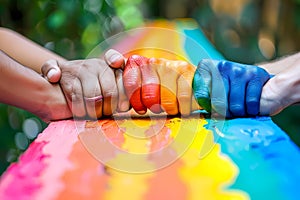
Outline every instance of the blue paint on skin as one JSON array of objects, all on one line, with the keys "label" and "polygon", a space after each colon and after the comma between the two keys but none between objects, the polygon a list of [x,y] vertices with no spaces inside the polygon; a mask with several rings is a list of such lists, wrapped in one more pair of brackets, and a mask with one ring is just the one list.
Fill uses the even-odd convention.
[{"label": "blue paint on skin", "polygon": [[[239,189],[248,193],[251,199],[273,199],[299,199],[300,163],[300,150],[280,128],[272,122],[271,117],[257,117],[255,118],[240,118],[229,120],[225,120],[224,126],[221,131],[221,136],[216,137],[216,142],[220,144],[222,153],[229,156],[239,169],[239,174],[235,182],[226,189]],[[184,48],[193,64],[197,65],[200,60],[204,58],[220,59],[224,59],[222,55],[214,49],[202,32],[198,29],[191,30],[182,30],[190,39],[185,40]],[[212,123],[213,119],[207,119],[208,123],[207,127],[212,127],[210,123]],[[214,134],[217,135],[217,131],[213,130]]]}]

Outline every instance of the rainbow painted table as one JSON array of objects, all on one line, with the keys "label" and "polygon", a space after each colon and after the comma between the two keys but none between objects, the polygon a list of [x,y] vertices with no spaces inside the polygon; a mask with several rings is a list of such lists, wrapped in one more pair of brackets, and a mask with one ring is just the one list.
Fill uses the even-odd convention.
[{"label": "rainbow painted table", "polygon": [[[53,122],[38,137],[21,157],[18,162],[11,165],[1,178],[0,187],[0,199],[198,199],[299,199],[300,163],[300,151],[284,132],[275,125],[269,117],[246,118],[221,121],[221,126],[210,126],[216,123],[213,119],[205,119],[201,114],[187,118],[174,117],[170,118],[123,118],[105,119],[94,122],[88,121],[65,121]],[[125,53],[139,53],[148,56],[158,56],[172,58],[184,58],[195,64],[202,58],[208,57],[215,58],[221,58],[220,54],[215,51],[198,28],[192,21],[181,20],[172,22],[158,21],[149,25],[168,29],[145,29],[137,31],[137,34],[113,47]],[[138,132],[149,137],[132,137],[132,132]],[[197,42],[204,46],[206,51],[198,51]],[[173,161],[163,162],[171,155],[175,155]],[[171,28],[181,34],[167,34]],[[144,155],[141,157],[128,157],[128,152],[135,155]],[[170,49],[170,45],[174,45],[173,52],[164,49]],[[156,43],[160,43],[157,49],[140,47],[157,47]],[[107,144],[118,147],[111,150]],[[103,165],[99,160],[103,160],[108,165]],[[170,146],[167,152],[160,152]],[[128,52],[124,46],[132,50]],[[120,150],[127,150],[125,154]]]}]

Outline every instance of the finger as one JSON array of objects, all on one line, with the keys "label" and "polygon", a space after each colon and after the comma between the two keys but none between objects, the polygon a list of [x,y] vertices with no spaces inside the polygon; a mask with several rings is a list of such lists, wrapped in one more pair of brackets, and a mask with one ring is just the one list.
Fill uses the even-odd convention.
[{"label": "finger", "polygon": [[[71,111],[75,118],[76,117],[82,117],[86,115],[85,105],[84,104],[83,97],[83,93],[80,80],[77,78],[70,79],[66,79],[63,77],[62,76],[61,86],[63,91],[65,95],[69,106]],[[64,81],[64,80],[68,80],[69,81]]]},{"label": "finger", "polygon": [[105,53],[104,58],[106,62],[110,67],[119,69],[122,68],[123,70],[125,63],[125,59],[122,54],[117,51],[113,49],[110,49]]},{"label": "finger", "polygon": [[115,71],[116,80],[118,91],[118,111],[123,112],[128,111],[130,108],[129,100],[128,99],[125,92],[125,87],[124,89],[122,74],[123,76],[123,71],[119,69]]},{"label": "finger", "polygon": [[229,104],[229,109],[231,114],[236,117],[241,117],[246,115],[245,104],[246,85],[246,82],[236,77],[234,78],[230,78],[231,82],[230,83]]},{"label": "finger", "polygon": [[81,82],[85,104],[87,114],[90,118],[95,119],[100,118],[102,117],[103,97],[101,93],[101,90],[97,77],[86,74],[86,75],[81,77]]},{"label": "finger", "polygon": [[209,68],[211,75],[211,90],[210,94],[211,98],[211,109],[212,107],[211,114],[213,116],[227,116],[229,115],[227,103],[228,103],[228,91],[229,87],[228,86],[229,82],[227,77],[222,76],[219,71],[218,66],[220,66],[220,62],[215,60],[205,60],[204,62],[206,67]]},{"label": "finger", "polygon": [[208,112],[211,112],[211,94],[210,96],[211,88],[211,83],[212,75],[209,66],[209,61],[203,60],[199,63],[194,75],[192,87],[194,92],[194,96],[198,104],[202,107]]},{"label": "finger", "polygon": [[[191,107],[191,111],[194,112],[192,111],[204,110],[204,108],[199,105],[196,100],[193,94],[192,93]],[[193,93],[193,90],[192,91]]]},{"label": "finger", "polygon": [[226,61],[222,61],[218,66],[220,72],[223,72],[230,82],[230,88],[229,93],[228,104],[230,112],[231,115],[235,117],[242,117],[246,115],[246,106],[245,102],[246,98],[246,89],[248,81],[247,75],[246,77],[245,74],[245,70],[241,64]]},{"label": "finger", "polygon": [[179,106],[179,110],[180,112],[183,116],[187,116],[191,113],[192,93],[192,84],[195,67],[192,66],[185,62],[180,62],[178,67],[182,69],[179,70],[183,72],[178,79],[177,82],[178,87],[177,94]]},{"label": "finger", "polygon": [[114,72],[109,66],[105,65],[101,74],[100,73],[98,78],[100,82],[101,88],[102,93],[104,101],[103,102],[103,110],[102,108],[103,114],[108,116],[113,114],[116,111],[118,103],[118,91],[115,76]]},{"label": "finger", "polygon": [[42,74],[46,77],[48,81],[52,83],[56,83],[60,80],[61,76],[61,69],[60,69],[56,60],[51,59],[51,60],[46,61],[41,68]]},{"label": "finger", "polygon": [[220,116],[218,115],[229,117],[231,116],[228,105],[228,96],[230,91],[229,88],[230,81],[227,75],[223,73],[219,73],[224,71],[222,68],[224,63],[216,60],[207,60],[209,66],[211,71],[212,76],[211,97],[212,111],[212,115]]},{"label": "finger", "polygon": [[263,85],[269,80],[270,76],[266,73],[265,77],[264,75],[260,75],[260,79],[257,77],[249,81],[246,92],[246,101],[247,113],[250,115],[257,115],[259,114],[260,106],[260,100],[262,92]]},{"label": "finger", "polygon": [[160,105],[160,82],[154,65],[148,62],[148,59],[144,57],[140,56],[134,56],[136,62],[140,67],[142,79],[142,101],[143,105],[144,105],[154,113],[159,113],[162,111]]},{"label": "finger", "polygon": [[161,86],[160,87],[160,99],[161,109],[165,111],[168,115],[174,115],[178,114],[178,107],[176,94],[177,92],[177,80],[178,74],[171,64],[171,61],[164,59],[152,59],[154,58],[150,59],[150,63],[157,69],[157,71],[160,81]]},{"label": "finger", "polygon": [[147,110],[146,106],[143,105],[141,97],[141,88],[142,84],[141,73],[139,67],[132,56],[128,58],[123,74],[123,80],[125,91],[131,105],[136,112],[140,114],[145,114]]}]

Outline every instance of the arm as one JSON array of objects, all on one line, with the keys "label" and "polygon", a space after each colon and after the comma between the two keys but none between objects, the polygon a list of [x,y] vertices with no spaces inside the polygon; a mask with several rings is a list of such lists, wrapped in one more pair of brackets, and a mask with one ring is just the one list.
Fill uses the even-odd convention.
[{"label": "arm", "polygon": [[[102,111],[104,115],[110,115],[116,110],[116,106],[118,99],[118,91],[121,91],[122,74],[117,71],[115,75],[113,70],[107,66],[105,62],[99,59],[95,59],[71,61],[67,61],[63,58],[51,52],[17,33],[5,28],[0,28],[0,50],[10,56],[3,60],[3,69],[4,73],[0,77],[3,83],[11,83],[11,80],[17,81],[18,85],[22,85],[22,88],[18,88],[16,84],[12,84],[9,89],[4,85],[1,87],[3,95],[0,100],[1,102],[17,106],[32,112],[43,118],[58,119],[64,119],[66,109],[66,102],[75,117],[80,117],[88,116],[91,118],[98,118],[102,116]],[[124,95],[119,95],[120,105],[124,110],[128,110],[129,104]],[[43,73],[48,75],[45,77],[52,83],[60,83],[60,88],[58,84],[52,85],[33,71],[28,68],[31,68],[40,74],[43,65]],[[62,91],[63,91],[67,101],[62,103]],[[48,113],[51,116],[43,116]],[[64,109],[57,109],[62,106]],[[35,101],[31,100],[33,96]],[[45,101],[46,105],[42,105]],[[42,113],[38,113],[40,109]]]},{"label": "arm", "polygon": [[40,117],[45,121],[52,120],[64,119],[72,117],[72,115],[67,106],[66,101],[62,92],[59,85],[57,84],[52,85],[46,80],[34,71],[30,69],[25,67],[14,60],[5,54],[4,52],[0,51],[0,78],[1,82],[0,87],[0,102],[12,105],[26,110],[33,113]]},{"label": "arm", "polygon": [[263,88],[261,98],[261,114],[267,114],[274,115],[278,113],[285,108],[293,104],[300,102],[300,53],[284,58],[272,63],[264,65],[262,66],[271,69],[273,66],[276,70],[274,74],[277,74],[273,78],[268,81]]},{"label": "arm", "polygon": [[296,54],[284,57],[281,58],[272,62],[258,64],[258,66],[264,69],[269,73],[275,75],[281,72],[289,66],[290,66],[300,58],[300,52],[298,53],[296,53]]},{"label": "arm", "polygon": [[58,55],[42,47],[21,35],[15,32],[5,28],[0,28],[0,50],[1,50],[7,54],[12,58],[23,65],[30,68],[39,73],[41,73],[40,67],[49,59],[53,59],[61,61],[65,60],[65,59]]}]

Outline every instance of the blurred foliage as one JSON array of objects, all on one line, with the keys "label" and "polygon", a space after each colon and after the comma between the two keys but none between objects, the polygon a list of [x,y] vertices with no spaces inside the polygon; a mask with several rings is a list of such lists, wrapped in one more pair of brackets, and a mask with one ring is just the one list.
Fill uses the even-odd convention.
[{"label": "blurred foliage", "polygon": [[[119,0],[66,0],[57,0],[59,1],[43,0],[36,1],[28,0],[5,0],[1,5],[0,9],[1,19],[0,25],[6,27],[10,28],[26,36],[32,40],[69,59],[73,59],[84,58],[91,50],[97,44],[106,38],[123,30],[131,28],[142,24],[143,20],[141,11],[137,7],[141,1],[137,0],[133,1]],[[117,9],[114,8],[117,4]]]},{"label": "blurred foliage", "polygon": [[[289,54],[300,50],[300,0],[266,0],[262,1],[248,0],[150,0],[143,1],[139,0],[6,0],[0,0],[0,25],[14,30],[47,48],[69,59],[85,58],[92,49],[103,40],[117,33],[143,24],[146,19],[164,18],[171,19],[176,18],[191,17],[195,18],[206,35],[216,47],[227,59],[250,64],[267,61],[277,57]],[[41,130],[46,127],[45,123],[25,111],[8,106],[0,104],[0,171],[4,170],[9,163],[16,160],[19,155],[35,137],[36,130]],[[299,106],[286,110],[274,118],[276,123],[291,135],[295,142],[299,145],[300,141],[299,133],[300,124],[296,122],[300,115]]]},{"label": "blurred foliage", "polygon": [[46,126],[46,124],[32,114],[20,109],[2,104],[0,104],[0,172],[4,171],[8,164],[17,160],[18,157],[28,146],[36,137]]}]

